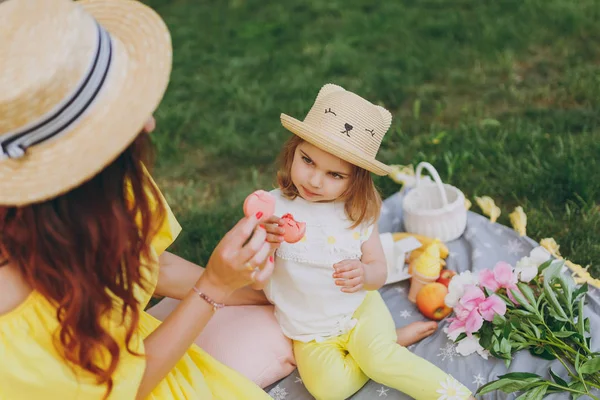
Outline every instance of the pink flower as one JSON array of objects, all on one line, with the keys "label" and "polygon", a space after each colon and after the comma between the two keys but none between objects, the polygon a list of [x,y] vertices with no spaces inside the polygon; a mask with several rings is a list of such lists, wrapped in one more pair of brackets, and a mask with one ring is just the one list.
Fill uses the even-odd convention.
[{"label": "pink flower", "polygon": [[480,329],[483,323],[483,319],[479,309],[479,306],[486,300],[485,295],[481,289],[474,285],[467,285],[465,288],[465,292],[454,309],[457,318],[451,318],[451,323],[448,328],[448,333],[455,333],[459,331],[464,332],[469,336]]},{"label": "pink flower", "polygon": [[491,295],[491,296],[484,300],[479,306],[479,310],[483,318],[487,321],[493,321],[495,313],[502,316],[506,313],[506,303],[499,297],[495,295]]},{"label": "pink flower", "polygon": [[485,301],[485,295],[483,291],[478,287],[474,285],[469,285],[465,287],[465,292],[459,301],[459,305],[461,305],[466,309],[470,311],[475,308],[477,308],[481,302]]},{"label": "pink flower", "polygon": [[483,323],[483,319],[478,308],[471,310],[465,322],[465,331],[468,337],[473,333],[478,331],[482,327]]},{"label": "pink flower", "polygon": [[482,270],[479,275],[480,283],[483,286],[494,292],[501,288],[506,289],[508,296],[514,304],[518,304],[511,292],[511,290],[519,291],[520,292],[517,286],[518,279],[511,265],[505,262],[498,262],[495,266],[493,270]]}]

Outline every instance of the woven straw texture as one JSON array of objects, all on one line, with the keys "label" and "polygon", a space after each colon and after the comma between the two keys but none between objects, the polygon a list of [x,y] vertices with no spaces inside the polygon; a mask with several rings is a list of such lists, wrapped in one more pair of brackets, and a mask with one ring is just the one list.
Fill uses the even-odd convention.
[{"label": "woven straw texture", "polygon": [[111,34],[113,41],[113,61],[105,85],[97,98],[79,121],[64,134],[29,148],[23,158],[0,161],[0,205],[24,205],[49,199],[64,193],[90,179],[116,158],[135,138],[164,95],[170,75],[172,56],[171,40],[166,25],[154,11],[141,3],[131,0],[91,0],[74,3],[69,0],[10,0],[0,4],[0,97],[0,135],[39,119],[55,107],[61,100],[75,89],[89,66],[94,44],[95,25],[91,15]]},{"label": "woven straw texture", "polygon": [[321,89],[312,107],[302,122],[285,114],[281,114],[281,122],[285,128],[316,146],[346,161],[379,175],[388,175],[391,171],[390,167],[375,159],[382,141],[392,122],[392,116],[387,110],[380,106],[374,105],[365,99],[334,84],[326,84]]}]

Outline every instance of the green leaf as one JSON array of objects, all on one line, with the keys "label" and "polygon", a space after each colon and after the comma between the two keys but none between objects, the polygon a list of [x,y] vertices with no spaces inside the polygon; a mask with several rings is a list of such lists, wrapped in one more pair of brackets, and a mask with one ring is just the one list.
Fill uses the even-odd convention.
[{"label": "green leaf", "polygon": [[510,338],[514,340],[515,341],[522,343],[527,343],[527,339],[526,339],[518,333],[514,332],[513,331]]},{"label": "green leaf", "polygon": [[538,309],[540,308],[540,304],[542,304],[542,302],[546,300],[544,292],[541,292],[539,296],[538,295],[537,304]]},{"label": "green leaf", "polygon": [[[578,381],[576,381],[570,384],[569,387],[570,388],[579,391],[585,392],[585,387],[583,383]],[[582,394],[574,393],[573,392],[572,397],[575,400],[582,396]]]},{"label": "green leaf", "polygon": [[541,336],[541,331],[539,329],[534,323],[530,323],[530,325],[529,325],[533,330],[536,338],[540,339],[542,335]]},{"label": "green leaf", "polygon": [[560,332],[555,332],[553,333],[555,337],[560,338],[566,338],[577,334],[577,332],[569,331],[558,331]]},{"label": "green leaf", "polygon": [[500,326],[505,324],[506,320],[506,318],[505,317],[498,314],[494,314],[494,317],[492,323],[495,325]]},{"label": "green leaf", "polygon": [[543,270],[542,274],[544,278],[544,283],[551,281],[559,275],[564,264],[564,260],[552,260],[549,266]]},{"label": "green leaf", "polygon": [[545,279],[544,284],[544,292],[549,301],[550,304],[558,316],[568,321],[567,315],[561,306],[556,296],[554,289],[550,285],[550,281]]},{"label": "green leaf", "polygon": [[577,324],[578,326],[578,330],[582,337],[585,337],[585,326],[584,307],[585,297],[580,297],[579,302],[578,308],[579,306],[578,315],[578,320]]},{"label": "green leaf", "polygon": [[536,300],[534,294],[532,290],[527,284],[520,282],[517,285],[518,287],[531,305],[535,305],[536,304]]},{"label": "green leaf", "polygon": [[513,309],[515,310],[511,310],[510,313],[511,315],[515,315],[523,317],[528,317],[533,315],[534,314],[529,311],[518,309]]},{"label": "green leaf", "polygon": [[588,289],[588,283],[586,282],[577,289],[573,294],[573,298],[576,299],[583,294],[587,293]]},{"label": "green leaf", "polygon": [[531,329],[529,324],[525,324],[525,322],[522,326],[522,329],[525,334],[531,337],[535,337],[536,336],[532,329]]},{"label": "green leaf", "polygon": [[586,361],[580,366],[579,371],[583,374],[592,374],[597,372],[600,371],[600,356],[592,358]]},{"label": "green leaf", "polygon": [[509,341],[504,338],[503,338],[500,343],[500,352],[507,356],[510,356],[511,352],[511,346]]},{"label": "green leaf", "polygon": [[535,345],[529,350],[531,354],[540,358],[548,360],[552,360],[556,359],[556,355],[555,357],[549,350],[548,347],[542,347]]},{"label": "green leaf", "polygon": [[570,275],[566,275],[561,273],[558,277],[564,292],[566,299],[566,304],[570,309],[570,314],[572,315],[573,292],[574,292],[575,283],[573,279]]},{"label": "green leaf", "polygon": [[527,391],[515,399],[516,400],[538,400],[542,399],[544,395],[545,395],[548,388],[547,384],[542,384],[540,385],[538,384]]},{"label": "green leaf", "polygon": [[541,264],[538,268],[538,274],[541,273],[551,265],[554,260],[552,259],[551,259]]},{"label": "green leaf", "polygon": [[550,367],[549,370],[550,374],[556,383],[565,387],[568,387],[568,383],[559,376],[554,373]]},{"label": "green leaf", "polygon": [[499,377],[500,379],[488,383],[482,386],[478,389],[477,394],[485,394],[494,391],[499,390],[506,393],[510,393],[521,390],[533,383],[543,381],[538,375],[526,373],[513,373],[511,374],[524,375],[529,375],[529,377],[522,378],[518,377],[510,378],[512,377],[506,377],[506,375]]},{"label": "green leaf", "polygon": [[500,379],[524,379],[537,378],[542,381],[542,377],[536,374],[527,372],[511,372],[513,373],[509,373],[502,375],[499,376]]},{"label": "green leaf", "polygon": [[466,333],[463,333],[459,334],[455,341],[456,342],[458,342],[462,340],[467,337]]},{"label": "green leaf", "polygon": [[517,290],[510,289],[511,292],[516,301],[527,310],[533,313],[537,313],[537,309],[531,305],[523,295]]}]

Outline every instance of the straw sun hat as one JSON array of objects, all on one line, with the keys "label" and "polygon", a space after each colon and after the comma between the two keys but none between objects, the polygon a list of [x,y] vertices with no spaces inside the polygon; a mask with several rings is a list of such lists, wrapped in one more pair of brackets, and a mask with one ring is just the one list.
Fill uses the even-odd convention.
[{"label": "straw sun hat", "polygon": [[142,3],[131,0],[88,0],[76,2],[69,0],[0,0],[0,205],[24,205],[49,199],[64,193],[88,180],[114,160],[135,138],[159,103],[167,86],[171,69],[172,49],[167,27],[157,14]]},{"label": "straw sun hat", "polygon": [[314,145],[344,160],[381,176],[387,175],[391,172],[391,168],[375,159],[383,138],[391,125],[392,117],[389,111],[382,107],[373,104],[361,97],[334,84],[326,84],[321,89],[312,107],[302,122],[285,114],[281,114],[281,121],[284,127],[288,130]]}]

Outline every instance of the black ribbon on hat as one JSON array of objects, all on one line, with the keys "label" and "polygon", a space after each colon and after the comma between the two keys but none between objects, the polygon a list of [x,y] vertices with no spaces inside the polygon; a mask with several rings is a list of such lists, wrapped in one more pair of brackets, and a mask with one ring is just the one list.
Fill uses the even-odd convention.
[{"label": "black ribbon on hat", "polygon": [[39,119],[20,128],[0,135],[0,161],[7,159],[17,159],[23,156],[28,148],[57,136],[64,132],[84,115],[86,111],[97,97],[105,82],[112,62],[112,41],[110,35],[101,25],[96,22],[98,33],[97,48],[88,72],[84,76],[82,80],[75,90],[58,104],[53,110]]}]

